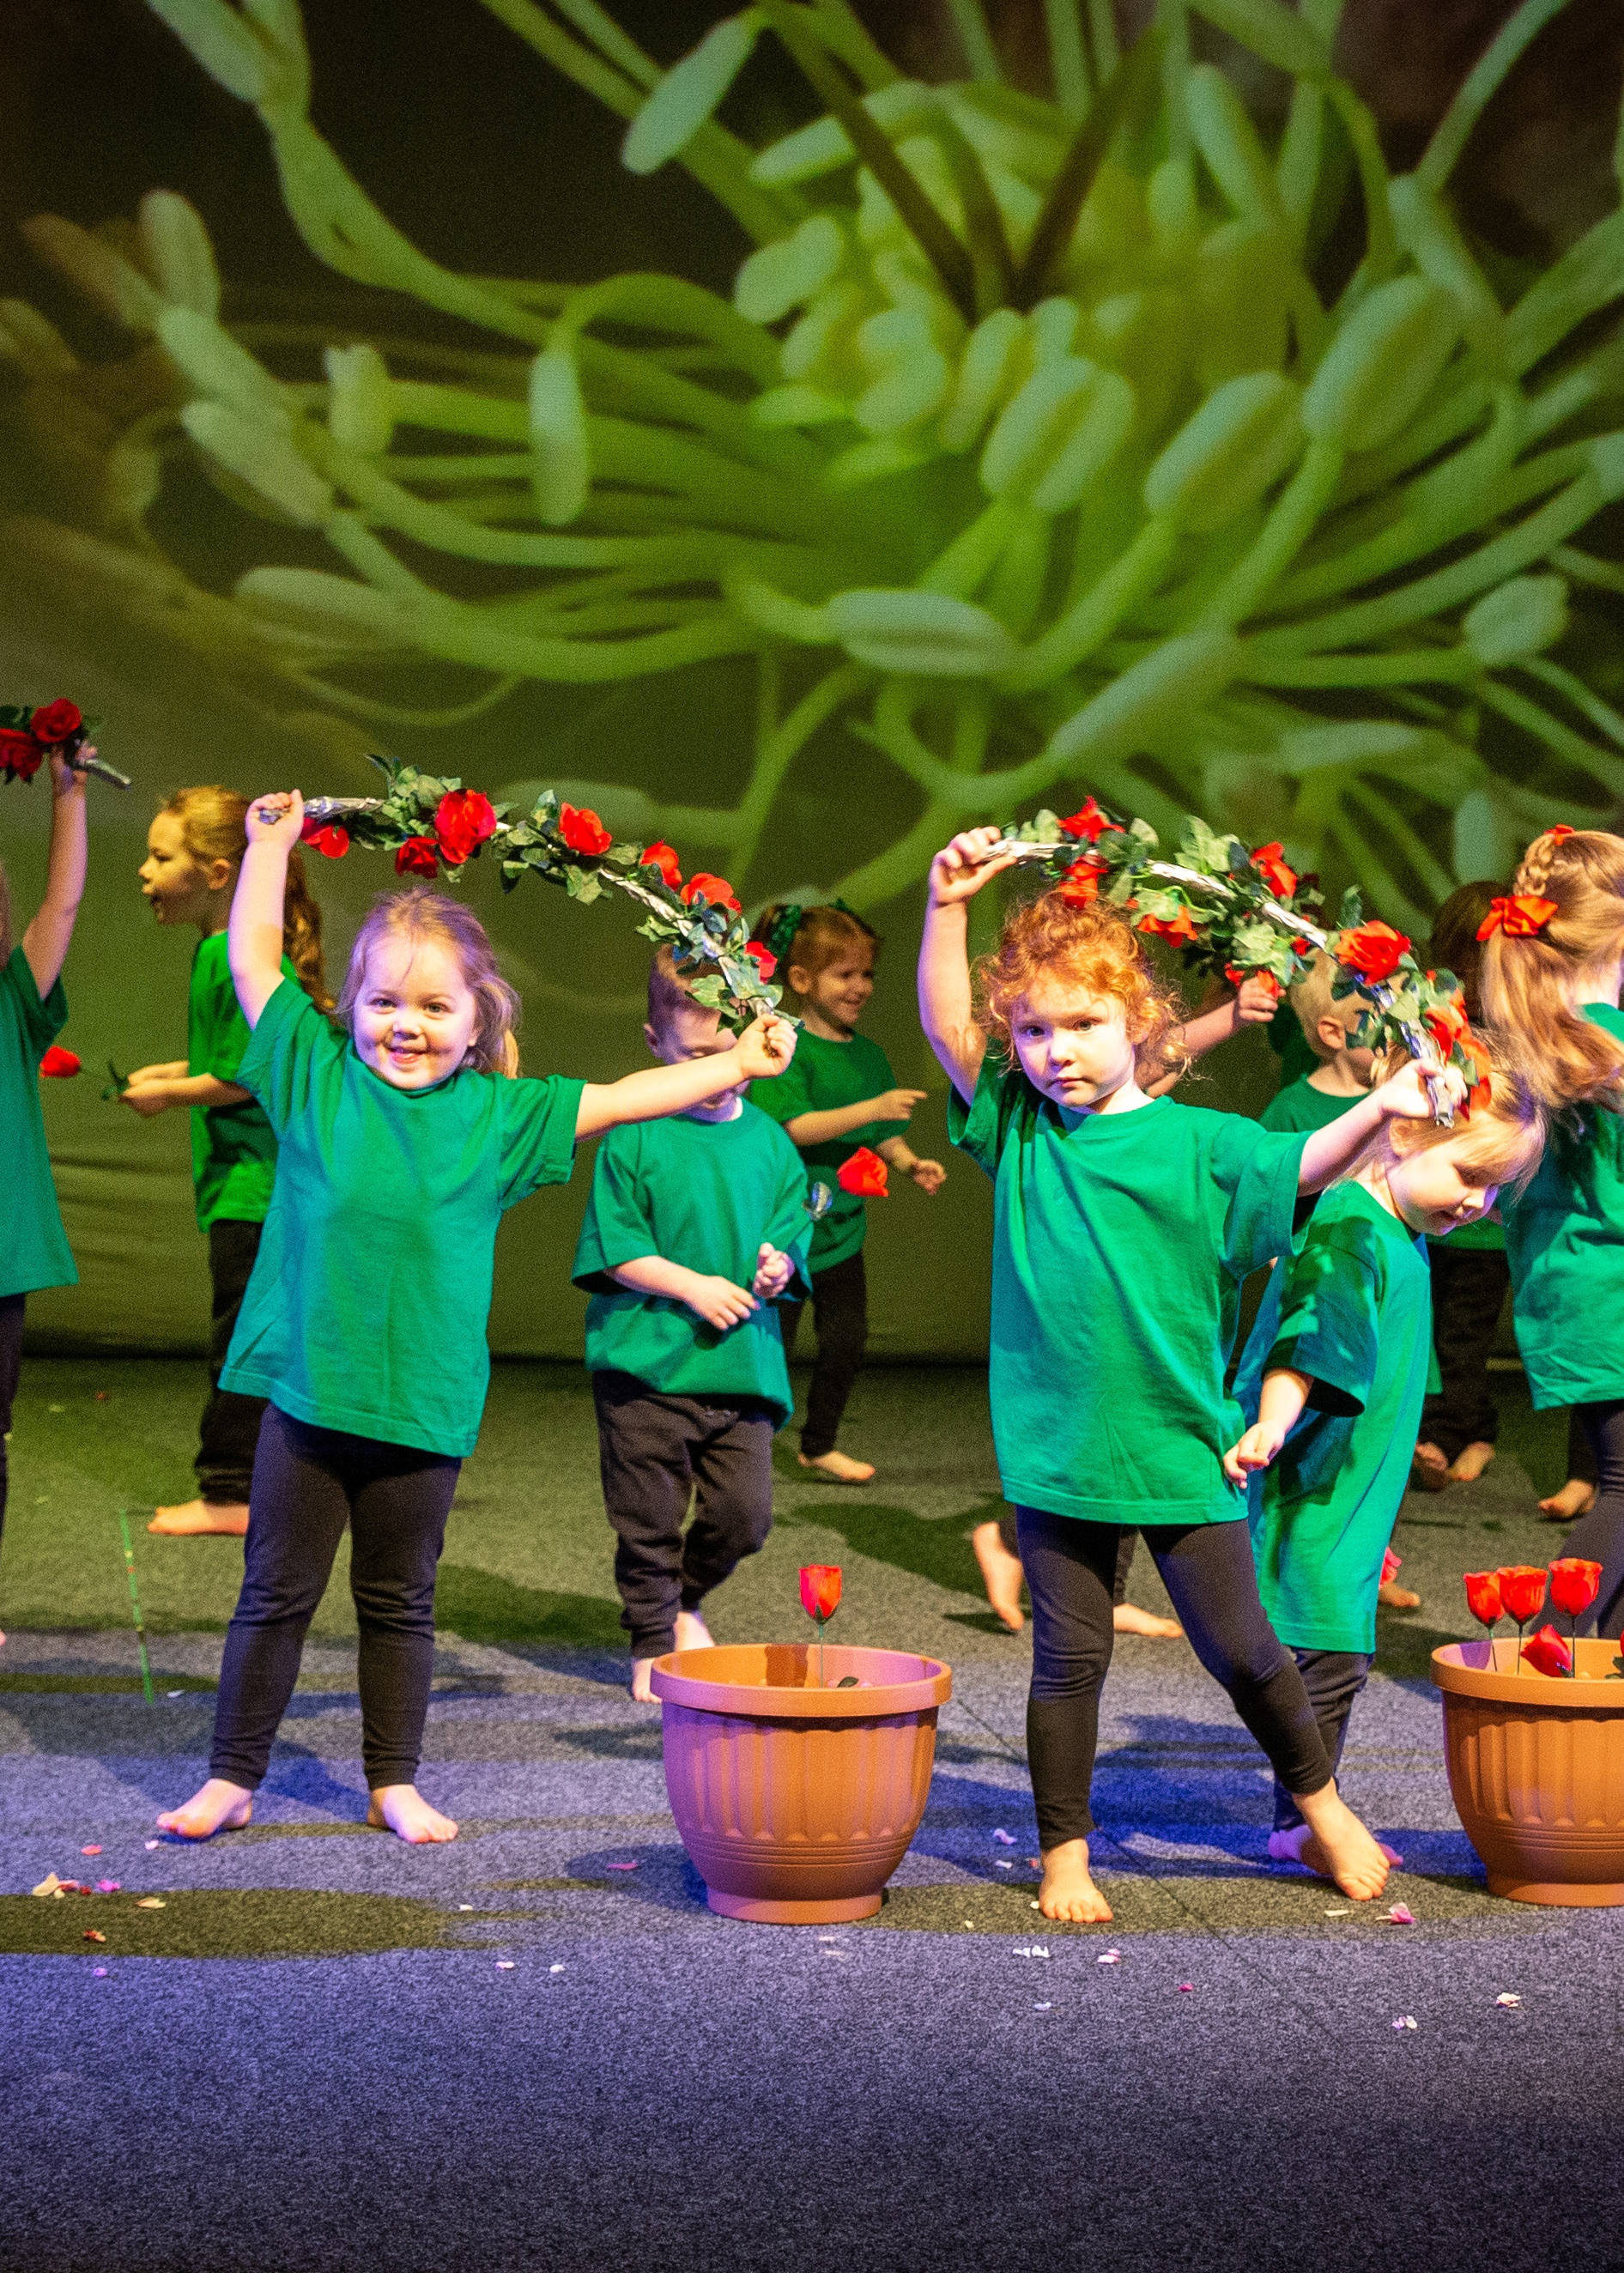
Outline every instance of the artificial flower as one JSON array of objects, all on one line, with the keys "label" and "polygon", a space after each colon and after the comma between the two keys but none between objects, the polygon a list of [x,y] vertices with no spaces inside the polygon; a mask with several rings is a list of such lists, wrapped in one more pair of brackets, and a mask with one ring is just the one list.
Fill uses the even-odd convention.
[{"label": "artificial flower", "polygon": [[1467,1034],[1470,1025],[1463,995],[1458,993],[1445,1004],[1427,1009],[1424,1014],[1424,1024],[1433,1038],[1443,1059],[1447,1061],[1456,1043]]},{"label": "artificial flower", "polygon": [[302,842],[326,858],[335,859],[342,857],[348,851],[350,840],[348,829],[334,822],[321,823],[307,819],[302,830]]},{"label": "artificial flower", "polygon": [[1283,859],[1283,847],[1282,842],[1275,841],[1255,849],[1251,855],[1252,865],[1264,878],[1276,896],[1282,899],[1289,899],[1298,888],[1298,877]]},{"label": "artificial flower", "polygon": [[439,854],[436,838],[420,835],[410,837],[398,848],[395,857],[396,874],[433,876],[438,875]]},{"label": "artificial flower", "polygon": [[1142,933],[1157,934],[1181,943],[1193,943],[1198,940],[1199,934],[1190,910],[1182,905],[1171,919],[1164,919],[1152,915],[1140,916],[1136,927]]},{"label": "artificial flower", "polygon": [[724,908],[737,911],[740,904],[730,882],[723,877],[701,871],[691,878],[680,894],[685,905],[692,906],[698,899],[709,906]]},{"label": "artificial flower", "polygon": [[1084,839],[1092,845],[1104,832],[1114,830],[1121,834],[1121,825],[1111,820],[1098,806],[1091,794],[1077,813],[1059,821],[1059,826],[1063,834],[1074,838]]},{"label": "artificial flower", "polygon": [[1224,975],[1230,984],[1238,989],[1249,982],[1259,986],[1276,1002],[1284,992],[1282,983],[1269,970],[1248,971],[1236,965],[1225,965]]},{"label": "artificial flower", "polygon": [[1553,1677],[1570,1676],[1573,1670],[1573,1654],[1568,1642],[1548,1622],[1523,1645],[1520,1656],[1538,1672]]},{"label": "artificial flower", "polygon": [[1458,1047],[1477,1069],[1477,1076],[1469,1090],[1463,1106],[1463,1112],[1467,1117],[1481,1105],[1486,1104],[1492,1094],[1491,1062],[1487,1046],[1481,1038],[1469,1030],[1458,1038]]},{"label": "artificial flower", "polygon": [[1291,942],[1291,949],[1293,955],[1301,957],[1306,957],[1313,951],[1312,942],[1299,934],[1293,937]]},{"label": "artificial flower", "polygon": [[613,841],[611,833],[604,827],[596,813],[590,808],[576,808],[566,803],[560,807],[558,826],[567,847],[577,853],[596,858],[608,851]]},{"label": "artificial flower", "polygon": [[81,1061],[74,1052],[54,1044],[48,1047],[40,1061],[38,1069],[41,1076],[47,1078],[68,1078],[79,1074],[81,1069]]},{"label": "artificial flower", "polygon": [[673,847],[662,841],[657,841],[644,848],[640,857],[639,866],[657,867],[667,887],[674,891],[681,889],[683,881],[677,856]]},{"label": "artificial flower", "polygon": [[761,941],[752,940],[745,943],[744,953],[755,962],[760,978],[764,982],[771,979],[777,966],[777,959]]},{"label": "artificial flower", "polygon": [[1084,906],[1093,904],[1097,897],[1099,879],[1104,871],[1097,862],[1084,858],[1074,863],[1067,870],[1058,889],[1062,900],[1072,905]]},{"label": "artificial flower", "polygon": [[1408,938],[1377,919],[1335,935],[1329,944],[1336,959],[1354,971],[1371,984],[1380,984],[1389,979],[1411,945]]},{"label": "artificial flower", "polygon": [[800,1598],[805,1612],[821,1626],[834,1614],[842,1600],[842,1577],[841,1566],[812,1565],[801,1567],[799,1574]]},{"label": "artificial flower", "polygon": [[1389,1545],[1384,1551],[1379,1583],[1384,1586],[1390,1583],[1402,1567],[1403,1560]]},{"label": "artificial flower", "polygon": [[50,703],[34,709],[30,723],[31,730],[35,739],[43,745],[50,746],[64,743],[80,730],[84,724],[83,714],[76,704],[65,698],[58,698]]},{"label": "artificial flower", "polygon": [[1590,1608],[1598,1594],[1603,1566],[1598,1562],[1575,1557],[1564,1557],[1553,1561],[1550,1566],[1550,1597],[1553,1604],[1575,1619]]},{"label": "artificial flower", "polygon": [[1497,931],[1503,930],[1508,937],[1529,937],[1539,932],[1558,911],[1558,903],[1537,895],[1515,895],[1493,898],[1476,935],[1479,941],[1486,941]]},{"label": "artificial flower", "polygon": [[1473,1617],[1486,1627],[1492,1627],[1504,1613],[1499,1572],[1481,1572],[1465,1574],[1463,1581],[1470,1609]]},{"label": "artificial flower", "polygon": [[1521,1627],[1538,1613],[1545,1604],[1548,1586],[1548,1574],[1545,1566],[1503,1566],[1497,1572],[1503,1610]]},{"label": "artificial flower", "polygon": [[11,729],[0,730],[0,771],[11,777],[26,782],[32,778],[43,761],[44,749],[32,733]]},{"label": "artificial flower", "polygon": [[871,1148],[864,1146],[855,1151],[837,1172],[837,1181],[842,1189],[849,1194],[864,1197],[888,1196],[888,1172],[886,1161]]},{"label": "artificial flower", "polygon": [[435,839],[439,855],[448,866],[461,866],[496,830],[498,818],[490,800],[482,791],[458,790],[446,792],[440,799],[435,813]]}]

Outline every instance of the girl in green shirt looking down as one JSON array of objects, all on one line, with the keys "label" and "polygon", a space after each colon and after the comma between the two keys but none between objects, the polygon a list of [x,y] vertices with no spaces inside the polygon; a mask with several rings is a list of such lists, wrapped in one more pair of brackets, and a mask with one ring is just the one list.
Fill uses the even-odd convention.
[{"label": "girl in green shirt looking down", "polygon": [[1240,1417],[1223,1383],[1244,1278],[1290,1247],[1297,1200],[1332,1182],[1393,1117],[1431,1118],[1426,1087],[1412,1065],[1315,1133],[1269,1134],[1241,1116],[1187,1106],[1148,1090],[1177,1062],[1179,1011],[1123,917],[1107,906],[1072,904],[1063,887],[1014,906],[974,989],[968,956],[968,904],[1013,858],[995,851],[1000,832],[985,828],[959,835],[933,861],[918,972],[924,1028],[953,1085],[949,1131],[996,1182],[990,1390],[1004,1495],[1016,1505],[1020,1553],[1033,1604],[1034,1664],[1027,1735],[1044,1870],[1038,1906],[1053,1920],[1108,1921],[1111,1911],[1089,1874],[1090,1794],[1100,1689],[1111,1655],[1113,1585],[1123,1528],[1141,1531],[1200,1660],[1224,1686],[1319,1841],[1339,1887],[1359,1901],[1379,1894],[1389,1866],[1379,1845],[1339,1797],[1299,1669],[1269,1627],[1261,1604],[1241,1495],[1222,1469]]},{"label": "girl in green shirt looking down", "polygon": [[[221,1388],[221,1374],[258,1251],[274,1180],[277,1143],[266,1113],[236,1077],[251,1038],[232,985],[225,932],[245,843],[246,796],[218,784],[182,789],[163,806],[148,829],[146,859],[139,871],[143,896],[161,926],[196,926],[201,935],[191,965],[187,1060],[143,1066],[131,1072],[122,1101],[143,1119],[176,1108],[189,1109],[198,1223],[208,1242],[211,1284],[210,1392],[201,1418],[196,1461],[199,1496],[186,1503],[158,1507],[147,1529],[164,1535],[242,1534],[247,1530],[251,1478],[264,1401]],[[302,855],[289,857],[284,901],[282,973],[300,985],[320,1010],[331,1009],[323,962],[320,910],[308,891]]]},{"label": "girl in green shirt looking down", "polygon": [[361,927],[332,1022],[281,971],[286,868],[303,821],[297,791],[253,803],[228,932],[232,976],[252,1038],[238,1077],[264,1106],[281,1146],[279,1176],[221,1383],[267,1400],[253,1472],[243,1583],[223,1654],[209,1780],[159,1827],[189,1839],[246,1824],[298,1671],[303,1639],[348,1526],[370,1820],[412,1843],[446,1842],[458,1827],[420,1796],[415,1783],[432,1671],[435,1573],[461,1459],[474,1448],[490,1372],[486,1339],[496,1233],[503,1212],[543,1184],[568,1180],[578,1136],[685,1109],[790,1061],[795,1031],[781,1019],[759,1019],[728,1051],[636,1073],[610,1085],[518,1078],[517,998],[500,976],[483,927],[454,899],[421,888],[384,895]]}]

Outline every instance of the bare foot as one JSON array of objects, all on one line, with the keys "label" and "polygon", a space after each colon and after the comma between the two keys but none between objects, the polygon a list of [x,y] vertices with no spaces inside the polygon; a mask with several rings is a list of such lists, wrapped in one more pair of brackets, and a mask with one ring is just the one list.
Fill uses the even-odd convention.
[{"label": "bare foot", "polygon": [[1003,1625],[1013,1633],[1022,1632],[1026,1619],[1019,1603],[1024,1574],[1019,1557],[1005,1547],[998,1522],[990,1519],[974,1527],[969,1539],[980,1570],[989,1604]]},{"label": "bare foot", "polygon": [[430,1806],[411,1783],[376,1788],[371,1793],[367,1819],[370,1827],[392,1829],[403,1842],[413,1844],[445,1843],[457,1838],[459,1825]]},{"label": "bare foot", "polygon": [[804,1452],[797,1454],[798,1464],[804,1468],[815,1471],[834,1481],[848,1484],[864,1484],[872,1480],[876,1472],[873,1465],[855,1459],[837,1450],[832,1450],[822,1455],[809,1459]]},{"label": "bare foot", "polygon": [[1412,1609],[1420,1606],[1421,1598],[1418,1593],[1393,1579],[1382,1582],[1378,1590],[1378,1602],[1384,1607],[1395,1609]]},{"label": "bare foot", "polygon": [[1496,1457],[1496,1450],[1493,1444],[1483,1440],[1475,1440],[1466,1445],[1449,1466],[1448,1474],[1452,1481],[1468,1482],[1477,1481]]},{"label": "bare foot", "polygon": [[252,1793],[224,1779],[210,1777],[183,1806],[158,1815],[157,1828],[188,1840],[205,1840],[220,1831],[244,1827],[252,1819]]},{"label": "bare foot", "polygon": [[246,1504],[210,1502],[199,1497],[187,1503],[157,1508],[147,1527],[149,1533],[171,1536],[187,1536],[215,1534],[242,1536],[247,1533],[250,1510]]},{"label": "bare foot", "polygon": [[1304,1818],[1304,1842],[1296,1857],[1333,1881],[1353,1901],[1372,1900],[1383,1890],[1392,1857],[1340,1797],[1334,1782],[1315,1794],[1297,1797],[1295,1804]]},{"label": "bare foot", "polygon": [[632,1658],[631,1694],[634,1701],[654,1704],[660,1703],[650,1685],[650,1675],[657,1660],[654,1656]]},{"label": "bare foot", "polygon": [[707,1649],[715,1647],[714,1639],[702,1617],[697,1613],[679,1610],[675,1623],[675,1647],[677,1651]]},{"label": "bare foot", "polygon": [[1111,1923],[1113,1913],[1090,1876],[1087,1840],[1075,1838],[1044,1853],[1044,1875],[1037,1902],[1042,1915],[1059,1923]]},{"label": "bare foot", "polygon": [[1594,1504],[1596,1494],[1595,1485],[1579,1479],[1568,1479],[1556,1493],[1538,1502],[1542,1516],[1545,1520],[1565,1523],[1590,1512]]},{"label": "bare foot", "polygon": [[[1324,1851],[1305,1822],[1290,1829],[1271,1832],[1269,1842],[1269,1852],[1275,1860],[1296,1862],[1323,1877],[1333,1877]],[[1384,1842],[1375,1842],[1381,1853],[1393,1867],[1402,1865],[1403,1857]]]},{"label": "bare foot", "polygon": [[1116,1633],[1130,1633],[1148,1638],[1166,1639],[1182,1639],[1184,1630],[1176,1620],[1159,1617],[1131,1603],[1125,1602],[1113,1608],[1113,1629]]},{"label": "bare foot", "polygon": [[1449,1468],[1441,1449],[1429,1441],[1417,1443],[1412,1459],[1410,1482],[1431,1491],[1441,1492],[1446,1489],[1450,1480]]}]

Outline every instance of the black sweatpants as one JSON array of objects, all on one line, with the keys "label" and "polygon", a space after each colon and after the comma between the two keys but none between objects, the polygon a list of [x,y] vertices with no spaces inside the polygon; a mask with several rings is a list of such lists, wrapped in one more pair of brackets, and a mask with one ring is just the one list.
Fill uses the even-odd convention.
[{"label": "black sweatpants", "polygon": [[1599,1562],[1603,1567],[1599,1592],[1592,1609],[1578,1621],[1578,1632],[1618,1638],[1624,1624],[1624,1399],[1583,1404],[1575,1408],[1583,1424],[1596,1467],[1597,1497],[1591,1510],[1568,1527],[1563,1555]]},{"label": "black sweatpants", "polygon": [[346,1525],[351,1529],[350,1581],[358,1624],[363,1761],[369,1789],[415,1782],[431,1679],[436,1570],[460,1465],[459,1459],[303,1423],[270,1404],[263,1418],[252,1478],[243,1582],[222,1656],[210,1774],[251,1790],[264,1780],[278,1727],[292,1696],[308,1625],[324,1594]]},{"label": "black sweatpants", "polygon": [[1496,1443],[1499,1431],[1499,1411],[1493,1395],[1487,1366],[1509,1281],[1508,1265],[1504,1251],[1452,1248],[1447,1242],[1428,1246],[1434,1320],[1433,1336],[1442,1387],[1425,1399],[1420,1436],[1438,1445],[1450,1464],[1471,1442]]},{"label": "black sweatpants", "polygon": [[8,1488],[8,1439],[11,1425],[12,1407],[19,1384],[26,1297],[21,1293],[0,1297],[0,1540],[3,1540]]},{"label": "black sweatpants", "polygon": [[[1126,1602],[1129,1576],[1138,1542],[1138,1534],[1135,1529],[1124,1527],[1121,1532],[1112,1591],[1113,1609]],[[1020,1551],[1016,1509],[1007,1506],[998,1520],[1000,1541],[1007,1553],[1019,1557]]]},{"label": "black sweatpants", "polygon": [[[800,1448],[808,1459],[819,1458],[835,1448],[841,1421],[865,1352],[868,1328],[864,1259],[861,1251],[812,1276],[812,1300],[818,1344]],[[792,1358],[804,1302],[782,1305],[781,1320],[786,1359]]]},{"label": "black sweatpants", "polygon": [[212,1310],[209,1361],[210,1394],[201,1418],[196,1467],[201,1497],[213,1503],[241,1504],[248,1501],[265,1399],[220,1389],[220,1378],[260,1243],[263,1223],[228,1219],[213,1221],[207,1231],[212,1291]]},{"label": "black sweatpants", "polygon": [[[617,1535],[615,1578],[634,1658],[662,1656],[674,1649],[677,1610],[692,1613],[745,1556],[760,1551],[771,1530],[773,1410],[760,1399],[716,1403],[659,1392],[631,1375],[607,1369],[592,1376],[605,1510]],[[691,1498],[694,1515],[685,1534]]]},{"label": "black sweatpants", "polygon": [[[1121,1547],[1121,1527],[1058,1516],[1022,1506],[1017,1509],[1020,1552],[1033,1606],[1034,1662],[1027,1722],[1029,1757],[1042,1847],[1046,1850],[1094,1829],[1090,1802],[1101,1689],[1113,1648],[1112,1593]],[[1273,1632],[1261,1605],[1247,1523],[1239,1519],[1209,1524],[1140,1527],[1196,1656],[1226,1691],[1288,1792],[1300,1797],[1324,1789],[1333,1774],[1297,1662]]]},{"label": "black sweatpants", "polygon": [[[1334,1777],[1339,1770],[1351,1706],[1366,1684],[1374,1660],[1373,1654],[1321,1651],[1296,1647],[1293,1654],[1315,1715],[1320,1737]],[[1293,1829],[1304,1820],[1290,1792],[1276,1777],[1275,1787],[1275,1829]]]}]

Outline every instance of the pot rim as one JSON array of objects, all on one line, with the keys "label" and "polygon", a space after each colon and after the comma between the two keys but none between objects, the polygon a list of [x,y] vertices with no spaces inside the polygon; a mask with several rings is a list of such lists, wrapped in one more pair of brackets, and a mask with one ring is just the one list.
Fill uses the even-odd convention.
[{"label": "pot rim", "polygon": [[1620,1645],[1600,1638],[1581,1638],[1576,1644],[1576,1662],[1580,1670],[1577,1680],[1541,1674],[1527,1664],[1518,1672],[1517,1644],[1514,1637],[1497,1637],[1492,1644],[1493,1663],[1484,1662],[1491,1644],[1477,1639],[1444,1645],[1432,1652],[1431,1668],[1433,1683],[1444,1693],[1523,1707],[1530,1711],[1582,1711],[1588,1714],[1624,1716],[1624,1681],[1614,1675]]},{"label": "pot rim", "polygon": [[650,1685],[662,1702],[738,1718],[791,1720],[872,1720],[932,1709],[947,1702],[952,1692],[952,1669],[919,1653],[870,1650],[845,1645],[833,1646],[849,1669],[852,1660],[909,1655],[928,1670],[914,1679],[851,1689],[775,1686],[707,1677],[697,1670],[699,1662],[725,1654],[722,1649],[674,1652],[654,1661]]}]

